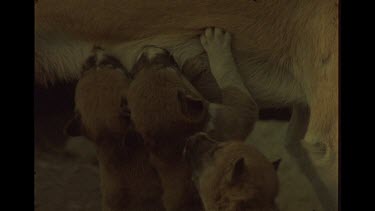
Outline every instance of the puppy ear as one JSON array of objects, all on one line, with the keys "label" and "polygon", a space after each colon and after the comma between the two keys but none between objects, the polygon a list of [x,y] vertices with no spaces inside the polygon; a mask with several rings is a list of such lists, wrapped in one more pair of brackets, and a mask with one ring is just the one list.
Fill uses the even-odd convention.
[{"label": "puppy ear", "polygon": [[77,136],[81,136],[82,135],[81,126],[82,126],[80,116],[77,114],[75,114],[74,117],[67,122],[64,129],[64,133],[69,136],[73,137]]},{"label": "puppy ear", "polygon": [[178,101],[179,101],[182,114],[191,119],[201,119],[203,116],[205,110],[205,106],[203,100],[200,99],[184,93],[183,91],[179,90],[178,89],[177,95]]},{"label": "puppy ear", "polygon": [[227,181],[231,184],[235,184],[244,173],[245,171],[245,161],[243,157],[237,159],[234,164],[231,170],[227,176]]},{"label": "puppy ear", "polygon": [[273,162],[272,163],[274,167],[275,170],[277,171],[281,162],[281,159],[279,159]]}]

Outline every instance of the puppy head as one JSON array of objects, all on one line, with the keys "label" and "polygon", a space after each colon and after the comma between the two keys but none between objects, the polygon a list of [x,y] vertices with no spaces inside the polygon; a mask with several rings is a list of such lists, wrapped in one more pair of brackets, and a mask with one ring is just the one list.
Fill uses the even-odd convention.
[{"label": "puppy head", "polygon": [[68,122],[64,132],[71,136],[85,136],[94,141],[97,142],[102,139],[122,139],[126,136],[134,136],[134,132],[132,128],[132,124],[130,120],[130,114],[127,106],[126,93],[130,82],[122,72],[109,68],[99,68],[87,71],[83,74],[76,87],[75,94],[75,104],[76,114],[72,120]]},{"label": "puppy head", "polygon": [[266,210],[277,210],[274,201],[277,195],[278,189],[278,181],[276,171],[279,161],[274,164],[270,162],[255,148],[250,145],[239,142],[223,142],[219,143],[213,140],[204,133],[199,133],[192,136],[188,139],[184,152],[185,157],[191,165],[193,172],[193,179],[198,189],[206,210]]},{"label": "puppy head", "polygon": [[173,140],[192,134],[202,128],[207,116],[207,103],[189,82],[184,78],[174,60],[166,50],[154,47],[146,47],[139,57],[137,62],[131,72],[135,74],[127,95],[129,109],[131,112],[131,118],[135,125],[137,130],[142,134],[145,139],[150,140],[154,144],[160,140]]}]

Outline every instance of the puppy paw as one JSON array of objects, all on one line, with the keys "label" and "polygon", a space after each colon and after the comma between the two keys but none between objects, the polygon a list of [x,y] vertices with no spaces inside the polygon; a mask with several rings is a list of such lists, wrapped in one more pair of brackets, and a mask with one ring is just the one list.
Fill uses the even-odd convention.
[{"label": "puppy paw", "polygon": [[220,54],[231,53],[231,37],[230,33],[223,30],[224,29],[216,28],[207,28],[204,33],[200,36],[201,43],[208,55],[213,55]]}]

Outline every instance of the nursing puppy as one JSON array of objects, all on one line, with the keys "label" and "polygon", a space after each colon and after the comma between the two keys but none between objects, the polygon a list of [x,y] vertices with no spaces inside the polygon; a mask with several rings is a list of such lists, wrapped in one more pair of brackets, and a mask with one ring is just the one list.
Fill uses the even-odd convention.
[{"label": "nursing puppy", "polygon": [[66,129],[66,133],[71,136],[77,136],[84,135],[94,142],[96,147],[100,170],[100,174],[102,194],[102,210],[107,211],[121,211],[126,210],[143,211],[160,211],[164,210],[161,199],[162,189],[157,173],[151,165],[149,161],[149,155],[144,146],[142,137],[135,130],[130,120],[125,96],[129,84],[129,80],[121,70],[121,66],[112,57],[100,56],[96,55],[89,58],[84,67],[85,71],[77,84],[75,96],[75,107],[77,114],[67,125]]},{"label": "nursing puppy", "polygon": [[275,199],[278,192],[278,180],[276,172],[280,160],[273,163],[269,162],[264,155],[259,152],[255,147],[241,142],[217,142],[209,137],[204,133],[199,133],[189,138],[184,153],[185,157],[189,162],[193,169],[193,178],[203,203],[205,210],[236,211],[274,211],[278,210],[275,204]]},{"label": "nursing puppy", "polygon": [[221,104],[208,102],[201,95],[180,72],[178,67],[173,58],[166,50],[149,46],[145,47],[131,73],[135,77],[129,88],[127,98],[132,120],[136,128],[140,132],[151,151],[151,161],[158,171],[164,188],[164,203],[167,210],[192,210],[200,202],[194,197],[195,189],[191,181],[191,168],[182,158],[183,148],[188,137],[199,131],[205,131],[219,141],[234,140],[243,141],[252,129],[257,118],[258,110],[256,105],[243,83],[233,83],[239,76],[231,52],[231,39],[229,34],[220,29],[208,29],[202,37],[202,43],[208,54],[212,72],[222,92]]},{"label": "nursing puppy", "polygon": [[133,70],[134,78],[129,88],[127,97],[129,109],[131,113],[131,118],[135,125],[137,131],[141,133],[147,146],[151,152],[151,162],[158,171],[163,187],[163,200],[166,210],[174,211],[181,210],[201,210],[201,205],[198,195],[191,180],[191,170],[181,156],[185,138],[204,127],[208,115],[207,106],[204,101],[184,77],[179,73],[179,69],[170,55],[165,50],[154,47],[145,47],[145,48]]}]

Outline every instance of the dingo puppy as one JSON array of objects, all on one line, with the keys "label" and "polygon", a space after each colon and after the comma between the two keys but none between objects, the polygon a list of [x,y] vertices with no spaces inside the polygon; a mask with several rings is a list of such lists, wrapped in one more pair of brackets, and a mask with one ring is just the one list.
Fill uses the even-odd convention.
[{"label": "dingo puppy", "polygon": [[[163,211],[164,209],[161,198],[162,193],[162,189],[158,175],[154,168],[150,165],[149,154],[145,148],[142,137],[135,131],[130,119],[126,101],[126,93],[130,81],[125,75],[121,68],[113,57],[98,58],[96,55],[89,58],[82,77],[77,84],[75,96],[75,107],[77,114],[74,119],[67,124],[66,133],[72,136],[77,136],[84,135],[94,142],[96,147],[100,170],[103,210],[106,211],[140,210],[149,211]],[[102,66],[97,67],[96,63]]]},{"label": "dingo puppy", "polygon": [[217,142],[210,138],[204,133],[199,133],[189,138],[184,153],[186,158],[189,162],[193,169],[193,178],[203,203],[206,210],[239,211],[274,211],[278,210],[274,201],[278,192],[278,181],[276,171],[279,161],[272,163],[267,160],[255,147],[241,142]]}]

